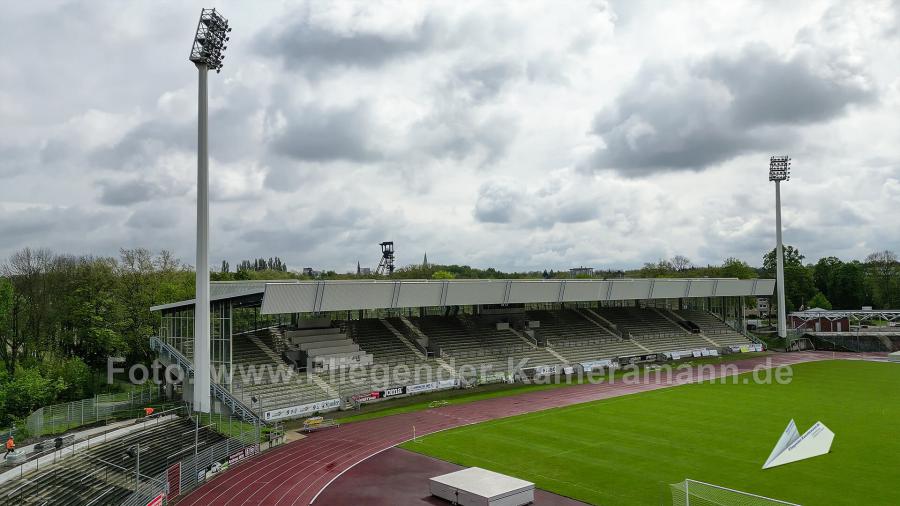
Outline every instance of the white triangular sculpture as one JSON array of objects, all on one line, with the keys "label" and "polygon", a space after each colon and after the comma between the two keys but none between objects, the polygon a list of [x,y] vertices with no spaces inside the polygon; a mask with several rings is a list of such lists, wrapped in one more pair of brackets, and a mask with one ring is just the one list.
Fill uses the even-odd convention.
[{"label": "white triangular sculpture", "polygon": [[766,469],[801,460],[823,455],[828,453],[834,438],[834,433],[821,422],[817,422],[801,436],[798,431],[794,420],[791,420],[762,468]]}]

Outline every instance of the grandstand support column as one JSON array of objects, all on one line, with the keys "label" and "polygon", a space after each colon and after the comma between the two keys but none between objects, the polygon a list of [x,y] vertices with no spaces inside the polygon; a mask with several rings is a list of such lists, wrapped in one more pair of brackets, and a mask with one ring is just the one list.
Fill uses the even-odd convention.
[{"label": "grandstand support column", "polygon": [[199,76],[198,97],[198,147],[197,180],[197,229],[196,252],[196,285],[194,329],[194,384],[193,395],[195,411],[209,413],[211,408],[210,381],[210,292],[208,259],[209,221],[209,205],[208,190],[209,182],[208,159],[208,103],[207,84],[208,68],[206,63],[196,62]]}]

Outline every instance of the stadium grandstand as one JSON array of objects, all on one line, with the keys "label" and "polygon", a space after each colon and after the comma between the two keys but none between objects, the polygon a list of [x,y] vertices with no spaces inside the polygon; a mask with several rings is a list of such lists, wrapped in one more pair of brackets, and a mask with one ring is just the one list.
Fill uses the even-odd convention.
[{"label": "stadium grandstand", "polygon": [[211,413],[196,413],[190,376],[202,369],[194,364],[194,300],[179,301],[150,308],[160,313],[161,327],[150,343],[164,365],[178,367],[183,374],[158,387],[174,411],[137,424],[78,441],[78,434],[69,434],[63,446],[34,452],[0,476],[0,497],[6,504],[129,505],[157,504],[190,491],[233,464],[260,451],[263,441],[283,440],[283,422],[398,397],[498,382],[508,383],[640,362],[652,362],[763,349],[745,329],[744,302],[749,297],[772,295],[775,282],[763,279],[577,279],[573,280],[432,280],[217,282],[211,283]]},{"label": "stadium grandstand", "polygon": [[[246,420],[267,422],[302,417],[390,397],[498,381],[509,382],[536,374],[555,374],[628,363],[761,349],[762,344],[745,331],[744,300],[750,296],[771,296],[775,281],[765,279],[700,279],[295,281],[212,282],[211,360],[217,409],[229,409]],[[152,344],[163,359],[192,371],[193,299],[152,307],[161,314],[162,325]],[[183,399],[192,399],[190,382],[184,382]],[[405,375],[387,374],[399,370],[410,372]]]}]

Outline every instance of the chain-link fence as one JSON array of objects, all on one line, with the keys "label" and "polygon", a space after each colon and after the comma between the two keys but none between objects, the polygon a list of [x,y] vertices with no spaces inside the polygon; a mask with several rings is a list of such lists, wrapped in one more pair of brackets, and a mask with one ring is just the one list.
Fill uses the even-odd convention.
[{"label": "chain-link fence", "polygon": [[37,410],[27,417],[24,424],[30,436],[37,437],[61,433],[65,432],[73,428],[108,420],[127,412],[141,409],[150,403],[159,399],[159,390],[156,385],[148,384],[142,388],[120,393],[99,395],[92,398],[44,407]]}]

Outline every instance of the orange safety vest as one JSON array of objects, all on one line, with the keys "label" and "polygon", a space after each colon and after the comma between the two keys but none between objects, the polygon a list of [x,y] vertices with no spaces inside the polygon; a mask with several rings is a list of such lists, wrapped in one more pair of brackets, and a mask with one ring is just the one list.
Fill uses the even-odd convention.
[{"label": "orange safety vest", "polygon": [[6,443],[6,449],[8,450],[12,450],[15,448],[15,444],[13,438],[9,438]]}]

